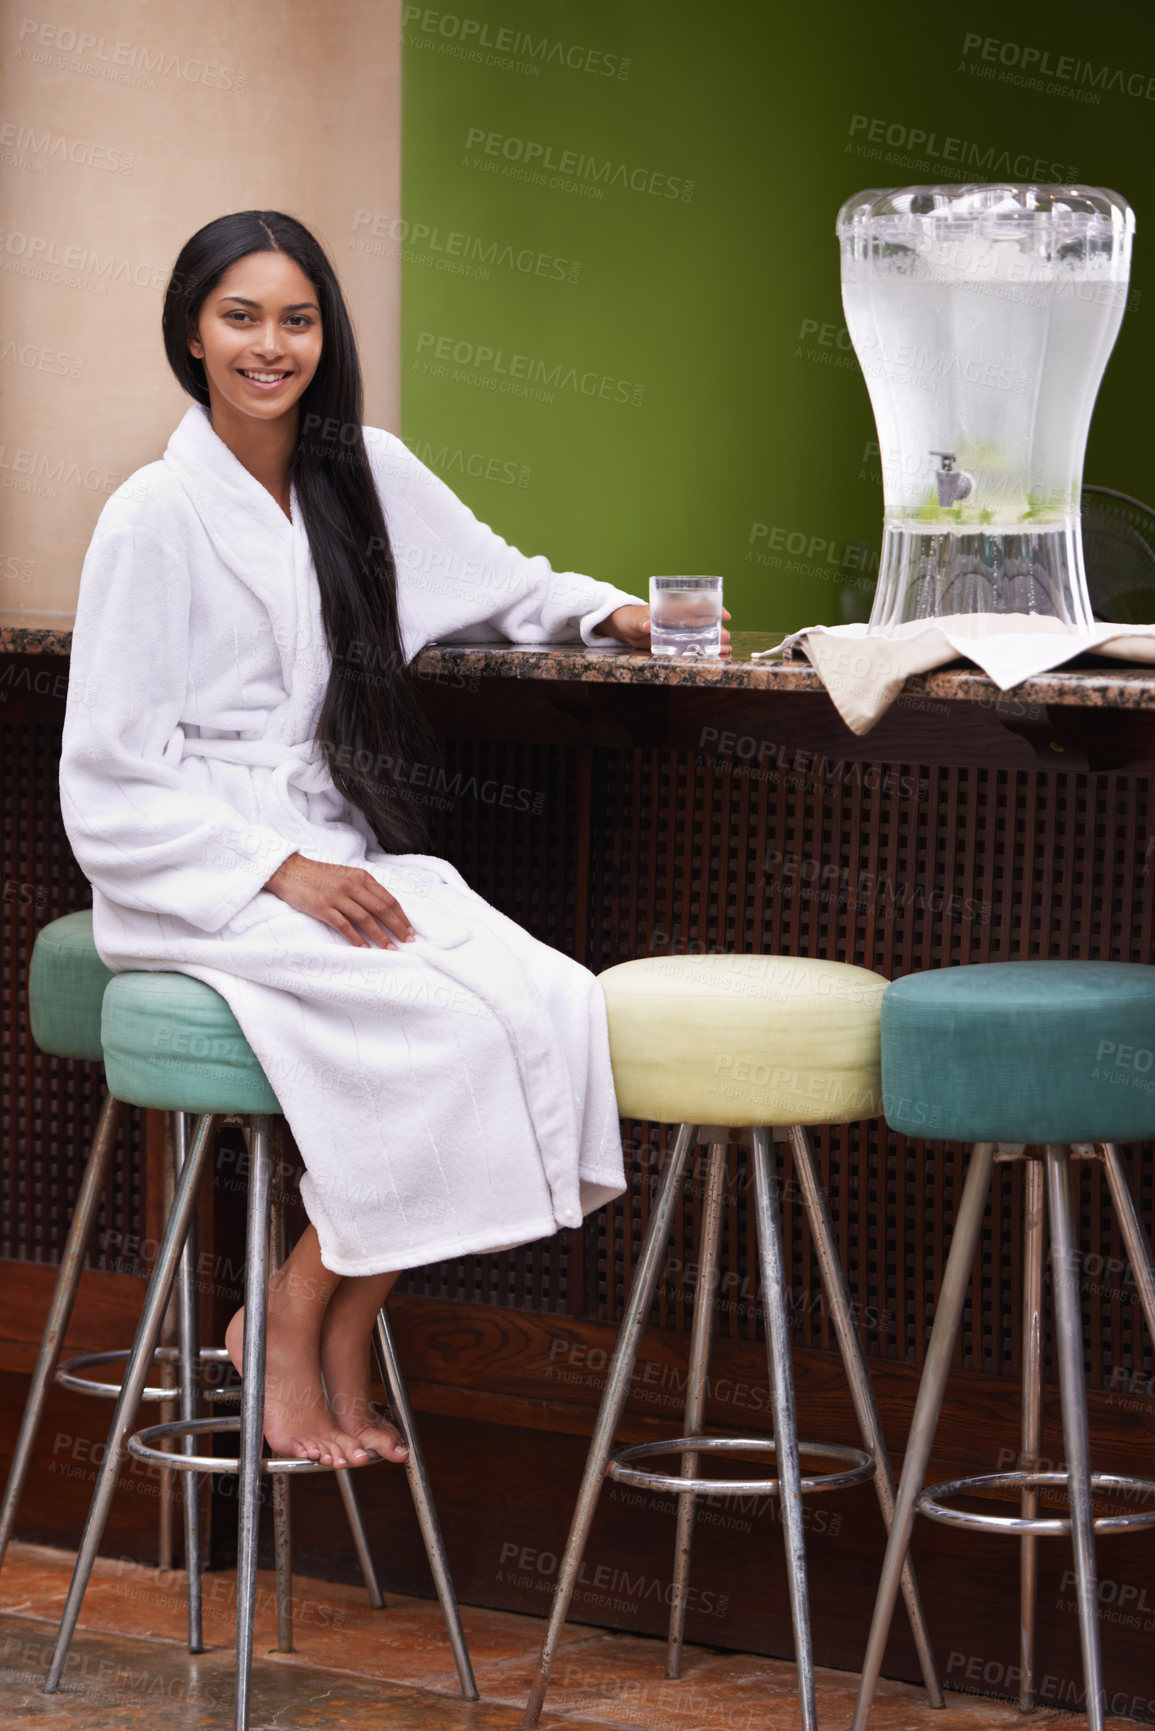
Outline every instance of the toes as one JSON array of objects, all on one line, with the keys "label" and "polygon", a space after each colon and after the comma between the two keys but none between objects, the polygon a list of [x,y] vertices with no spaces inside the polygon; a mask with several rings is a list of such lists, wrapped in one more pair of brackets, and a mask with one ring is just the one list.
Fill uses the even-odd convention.
[{"label": "toes", "polygon": [[383,1427],[379,1426],[367,1434],[366,1438],[379,1456],[398,1462],[403,1462],[408,1456],[408,1448],[399,1432],[393,1426]]},{"label": "toes", "polygon": [[375,1422],[367,1435],[373,1439],[373,1446],[379,1453],[387,1458],[399,1461],[406,1459],[409,1452],[408,1447],[400,1431],[391,1423],[386,1415],[386,1409],[375,1402],[371,1408],[371,1416]]},{"label": "toes", "polygon": [[347,1459],[338,1464],[363,1464],[369,1457],[369,1452],[364,1443],[352,1437],[342,1433],[338,1439],[338,1446]]},{"label": "toes", "polygon": [[403,1436],[398,1429],[390,1424],[381,1427],[379,1432],[388,1442],[390,1452],[394,1458],[403,1459],[409,1454],[408,1447]]}]

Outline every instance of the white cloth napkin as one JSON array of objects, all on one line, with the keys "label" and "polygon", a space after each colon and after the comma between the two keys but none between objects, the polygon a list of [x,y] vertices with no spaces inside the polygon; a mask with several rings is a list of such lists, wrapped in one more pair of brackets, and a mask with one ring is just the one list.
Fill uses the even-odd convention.
[{"label": "white cloth napkin", "polygon": [[754,652],[754,658],[787,654],[798,648],[811,661],[845,723],[859,736],[868,733],[900,692],[907,677],[928,671],[961,656],[979,665],[1002,691],[1088,651],[1130,662],[1155,663],[1155,626],[1096,622],[1090,629],[1071,628],[1052,618],[1023,614],[971,614],[908,622],[885,633],[870,632],[866,623],[803,628],[772,649]]}]

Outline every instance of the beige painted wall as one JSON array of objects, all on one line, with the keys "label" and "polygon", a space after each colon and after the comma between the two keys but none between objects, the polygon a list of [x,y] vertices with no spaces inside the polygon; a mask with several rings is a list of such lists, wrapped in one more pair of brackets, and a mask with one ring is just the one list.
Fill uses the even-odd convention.
[{"label": "beige painted wall", "polygon": [[164,287],[181,244],[204,223],[231,210],[275,207],[298,217],[317,234],[335,262],[356,324],[365,375],[367,421],[400,431],[399,259],[363,248],[367,212],[396,218],[400,205],[400,0],[347,0],[320,6],[305,0],[38,0],[0,0],[0,393],[0,613],[33,618],[71,613],[91,530],[108,495],[137,467],[158,457],[188,403],[168,369],[159,332]]}]

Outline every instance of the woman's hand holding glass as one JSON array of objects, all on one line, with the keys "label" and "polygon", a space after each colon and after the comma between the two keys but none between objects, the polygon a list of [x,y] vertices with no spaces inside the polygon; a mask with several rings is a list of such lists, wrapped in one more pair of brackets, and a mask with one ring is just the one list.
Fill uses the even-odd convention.
[{"label": "woman's hand holding glass", "polygon": [[[630,604],[616,609],[593,628],[593,634],[613,637],[633,648],[648,650],[650,646],[650,611],[648,605]],[[723,627],[721,631],[721,656],[726,659],[732,655],[730,632]],[[731,616],[729,610],[722,608],[722,618],[728,620]]]},{"label": "woman's hand holding glass", "polygon": [[358,867],[328,864],[294,853],[280,865],[263,887],[291,906],[325,923],[357,947],[400,948],[400,943],[414,940],[415,931],[396,899],[367,871]]},{"label": "woman's hand holding glass", "polygon": [[650,618],[648,606],[637,604],[620,606],[593,627],[593,635],[612,637],[633,647],[645,649],[649,647],[650,635]]}]

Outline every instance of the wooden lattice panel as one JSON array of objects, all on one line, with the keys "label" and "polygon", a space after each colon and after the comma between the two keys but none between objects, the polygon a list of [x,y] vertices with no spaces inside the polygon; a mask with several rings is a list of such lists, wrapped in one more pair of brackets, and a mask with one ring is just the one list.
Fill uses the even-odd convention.
[{"label": "wooden lattice panel", "polygon": [[[543,817],[461,805],[438,819],[433,846],[453,859],[478,891],[542,938],[578,956],[596,972],[634,956],[705,951],[760,952],[829,957],[872,968],[889,978],[942,965],[1042,957],[1152,961],[1151,799],[1149,777],[825,761],[773,753],[762,766],[685,751],[450,741],[446,763],[514,785],[559,785],[567,791]],[[968,1152],[951,1144],[908,1142],[875,1122],[820,1131],[815,1140],[866,1345],[871,1354],[921,1364]],[[575,1233],[495,1258],[471,1258],[407,1276],[407,1290],[614,1320],[620,1315],[648,1215],[665,1127],[623,1124],[630,1190]],[[1023,1182],[1017,1167],[998,1168],[956,1362],[991,1375],[1019,1374]],[[1106,1386],[1116,1365],[1149,1375],[1152,1367],[1105,1187],[1097,1165],[1079,1172],[1088,1366],[1092,1385]],[[716,1326],[724,1334],[753,1337],[760,1329],[746,1151],[732,1148]],[[833,1347],[788,1148],[778,1145],[797,1341],[820,1350]],[[652,1320],[668,1327],[687,1328],[702,1171],[691,1176]],[[1143,1218],[1153,1220],[1152,1147],[1123,1149]],[[545,874],[567,913],[538,925],[532,890]]]},{"label": "wooden lattice panel", "polygon": [[[637,955],[709,950],[831,956],[896,975],[961,962],[1053,956],[1152,961],[1151,787],[1146,776],[833,763],[777,757],[761,767],[684,751],[450,739],[445,751],[453,798],[432,816],[434,849],[455,861],[480,893],[536,935],[598,970]],[[2,835],[5,1086],[0,1101],[0,1175],[5,1201],[0,1255],[50,1262],[58,1259],[101,1096],[100,1067],[47,1058],[31,1049],[27,1031],[26,962],[39,925],[90,900],[61,829],[57,795],[58,727],[10,721]],[[815,1141],[868,1351],[920,1364],[967,1150],[894,1138],[872,1123],[820,1132]],[[623,1124],[631,1191],[576,1233],[491,1257],[468,1257],[409,1274],[404,1287],[426,1295],[616,1320],[636,1261],[666,1130],[658,1125]],[[1013,1167],[997,1171],[976,1283],[959,1349],[959,1362],[997,1376],[1018,1373],[1022,1183]],[[1100,1172],[1080,1171],[1089,1375],[1102,1387],[1117,1365],[1149,1376],[1152,1367]],[[718,1329],[743,1338],[760,1330],[746,1152],[734,1147],[727,1193]],[[787,1148],[778,1146],[791,1257],[791,1293],[798,1344],[829,1349],[829,1331]],[[144,1236],[141,1136],[136,1114],[116,1156],[96,1235]],[[687,1327],[701,1173],[692,1175],[653,1319],[673,1328]],[[1123,1150],[1145,1221],[1153,1219],[1151,1148]]]},{"label": "wooden lattice panel", "polygon": [[[5,722],[0,857],[3,883],[0,988],[3,994],[3,1084],[0,1090],[0,1259],[53,1263],[60,1257],[103,1095],[103,1071],[98,1064],[47,1057],[34,1048],[28,1029],[27,971],[36,931],[53,919],[91,904],[91,890],[72,857],[61,823],[58,794],[60,727],[30,722]],[[108,1265],[107,1246],[141,1246],[145,1239],[141,1115],[130,1112],[113,1158],[87,1265],[94,1268]],[[116,1257],[118,1272],[135,1272],[139,1258]]]}]

